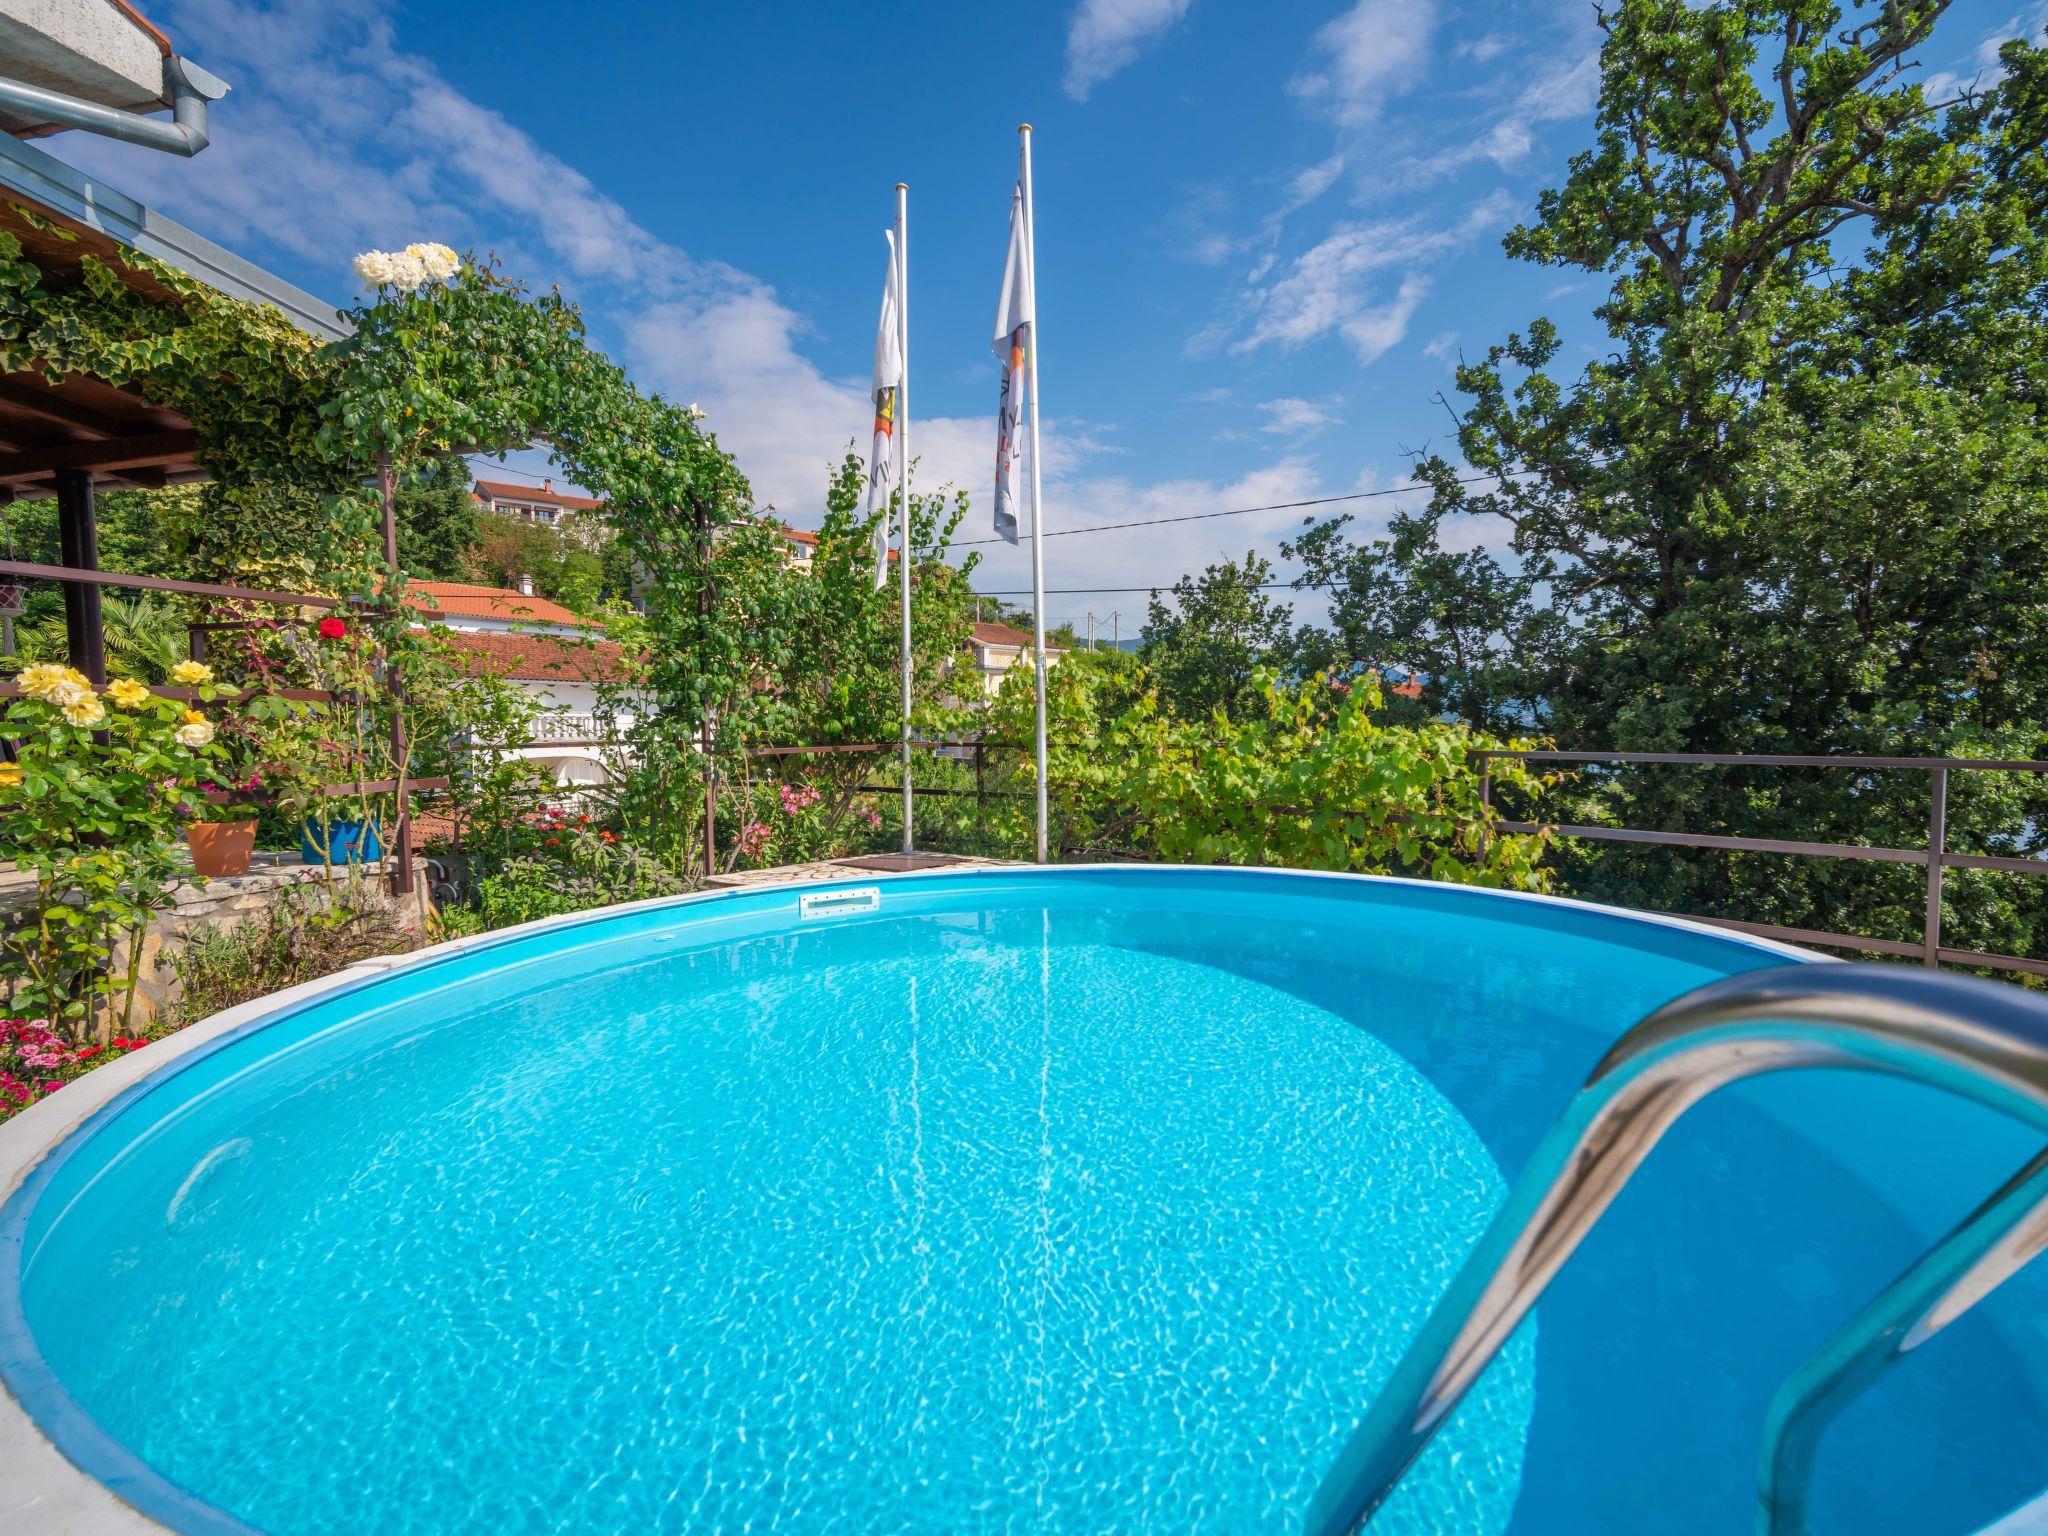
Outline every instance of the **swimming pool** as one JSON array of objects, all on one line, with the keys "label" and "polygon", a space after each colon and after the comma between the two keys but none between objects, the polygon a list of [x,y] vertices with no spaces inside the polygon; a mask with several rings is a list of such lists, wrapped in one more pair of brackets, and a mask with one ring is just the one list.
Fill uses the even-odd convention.
[{"label": "swimming pool", "polygon": [[[358,979],[204,1043],[106,1107],[33,1171],[0,1216],[0,1374],[70,1458],[174,1529],[327,1532],[1294,1530],[1325,1468],[1542,1134],[1607,1045],[1645,1011],[1710,979],[1786,961],[1781,947],[1576,905],[1403,882],[1261,871],[1119,869],[955,873],[726,894],[552,924]],[[1791,1366],[2039,1146],[1994,1113],[1903,1083],[1817,1072],[1731,1089],[1682,1122],[1615,1206],[1372,1529],[1513,1536],[1747,1530],[1763,1403]],[[1864,1533],[1974,1531],[2048,1482],[2042,1280],[2025,1274],[1893,1374],[1831,1432],[1816,1482],[1820,1528]]]}]

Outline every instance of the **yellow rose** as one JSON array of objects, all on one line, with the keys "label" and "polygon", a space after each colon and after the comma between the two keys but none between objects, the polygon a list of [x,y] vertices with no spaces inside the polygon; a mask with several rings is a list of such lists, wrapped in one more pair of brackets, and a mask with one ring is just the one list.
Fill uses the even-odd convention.
[{"label": "yellow rose", "polygon": [[110,683],[106,691],[106,698],[116,706],[125,709],[138,708],[149,700],[150,693],[147,687],[131,679],[123,678]]},{"label": "yellow rose", "polygon": [[21,784],[23,776],[22,770],[17,763],[0,763],[0,789],[9,789],[17,787]]},{"label": "yellow rose", "polygon": [[64,707],[82,695],[91,694],[90,681],[72,667],[54,664],[39,664],[24,669],[19,678],[22,691],[29,696]]},{"label": "yellow rose", "polygon": [[185,686],[202,686],[214,682],[214,673],[209,665],[197,661],[188,660],[177,663],[169,673],[172,683]]},{"label": "yellow rose", "polygon": [[88,691],[64,701],[60,707],[67,720],[75,726],[86,727],[97,726],[105,719],[106,711],[98,696]]}]

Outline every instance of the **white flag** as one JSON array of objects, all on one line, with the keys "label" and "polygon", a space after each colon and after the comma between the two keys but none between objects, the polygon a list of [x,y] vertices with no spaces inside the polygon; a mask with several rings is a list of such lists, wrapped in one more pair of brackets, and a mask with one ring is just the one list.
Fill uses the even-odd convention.
[{"label": "white flag", "polygon": [[1022,419],[1026,372],[1032,353],[1031,332],[1035,316],[1030,267],[1024,246],[1021,182],[1013,192],[1008,252],[992,347],[1003,363],[999,403],[994,524],[995,534],[1013,544],[1018,542],[1018,480],[1022,446]]},{"label": "white flag", "polygon": [[[868,475],[867,509],[871,514],[887,504],[896,479],[895,431],[898,392],[903,371],[898,304],[899,272],[893,231],[887,231],[889,258],[875,348],[871,395],[874,405],[873,435]],[[877,523],[875,585],[878,590],[886,580],[889,533],[886,519]]]}]

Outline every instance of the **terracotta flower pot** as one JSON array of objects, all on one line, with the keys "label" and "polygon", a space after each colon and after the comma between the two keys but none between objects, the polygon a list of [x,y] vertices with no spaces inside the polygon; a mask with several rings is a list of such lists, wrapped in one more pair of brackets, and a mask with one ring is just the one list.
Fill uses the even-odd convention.
[{"label": "terracotta flower pot", "polygon": [[247,872],[250,864],[257,824],[253,818],[215,823],[192,822],[185,828],[185,837],[199,875],[210,877],[242,875]]}]

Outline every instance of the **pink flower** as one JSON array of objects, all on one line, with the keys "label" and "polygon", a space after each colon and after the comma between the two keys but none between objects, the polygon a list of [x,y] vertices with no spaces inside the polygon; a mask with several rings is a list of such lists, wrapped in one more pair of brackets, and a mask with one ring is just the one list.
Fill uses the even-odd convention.
[{"label": "pink flower", "polygon": [[780,789],[780,802],[785,814],[794,817],[822,798],[816,787],[806,786],[800,789],[784,784]]}]

